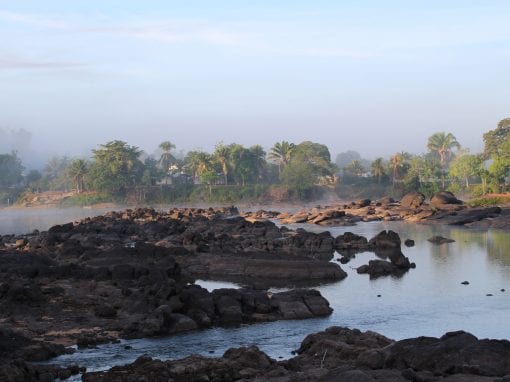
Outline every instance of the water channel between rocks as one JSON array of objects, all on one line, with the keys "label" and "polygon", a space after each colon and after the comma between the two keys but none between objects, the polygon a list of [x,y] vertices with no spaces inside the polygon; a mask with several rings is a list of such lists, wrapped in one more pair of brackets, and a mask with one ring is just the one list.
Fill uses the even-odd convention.
[{"label": "water channel between rocks", "polygon": [[[481,338],[510,338],[510,330],[506,322],[510,316],[510,233],[496,230],[475,230],[444,226],[432,226],[392,222],[372,222],[350,227],[323,227],[307,225],[293,225],[289,228],[301,227],[314,232],[328,230],[335,236],[347,231],[363,235],[369,238],[384,229],[391,229],[399,233],[403,240],[410,238],[416,241],[415,247],[409,248],[403,247],[403,253],[416,263],[416,267],[400,278],[384,277],[371,281],[367,275],[358,275],[354,268],[366,263],[376,255],[369,253],[357,254],[355,259],[342,267],[348,274],[347,278],[339,282],[317,287],[335,310],[331,316],[321,319],[270,322],[233,328],[215,328],[164,338],[123,341],[119,344],[102,345],[95,349],[77,350],[74,354],[61,356],[48,362],[61,365],[77,364],[87,367],[88,371],[106,369],[112,366],[131,362],[143,354],[159,359],[178,359],[194,353],[220,357],[227,348],[251,345],[256,345],[275,359],[292,357],[291,351],[297,348],[306,335],[336,325],[375,331],[394,339],[399,339],[424,335],[439,336],[448,331],[465,330]],[[20,219],[21,228],[13,226],[12,220],[5,218],[4,211],[0,211],[0,233],[29,231],[35,228],[46,229],[43,216],[35,226]],[[84,217],[80,215],[71,216],[69,211],[58,218],[47,212],[49,225]],[[426,240],[433,235],[439,235],[455,239],[454,243],[436,246]],[[209,289],[221,287],[238,287],[231,283],[200,281],[201,285]],[[464,280],[470,281],[470,285],[461,285]]]}]

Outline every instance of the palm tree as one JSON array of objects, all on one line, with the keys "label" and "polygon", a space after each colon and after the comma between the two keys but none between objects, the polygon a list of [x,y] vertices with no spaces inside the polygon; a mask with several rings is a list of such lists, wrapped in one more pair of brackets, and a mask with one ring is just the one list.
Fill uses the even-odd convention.
[{"label": "palm tree", "polygon": [[201,151],[189,151],[186,157],[185,161],[189,169],[193,172],[195,179],[199,179],[201,175],[205,173],[211,169],[211,157],[208,153]]},{"label": "palm tree", "polygon": [[360,176],[365,172],[365,169],[359,160],[353,160],[347,167],[346,165],[346,169],[354,175],[359,177]]},{"label": "palm tree", "polygon": [[372,171],[372,175],[377,178],[378,182],[379,185],[381,178],[385,175],[385,171],[383,158],[379,157],[372,162],[371,167]]},{"label": "palm tree", "polygon": [[216,145],[215,150],[213,154],[213,156],[216,162],[220,165],[224,178],[224,184],[228,186],[228,182],[229,164],[230,152],[229,148],[221,143],[220,143]]},{"label": "palm tree", "polygon": [[160,143],[159,147],[163,152],[160,159],[160,163],[164,171],[165,175],[168,173],[170,163],[175,159],[170,152],[177,147],[174,144],[169,141],[164,141]]},{"label": "palm tree", "polygon": [[73,180],[75,184],[77,192],[80,193],[84,190],[84,177],[88,171],[88,167],[86,161],[82,159],[77,159],[72,161],[68,168],[68,174]]},{"label": "palm tree", "polygon": [[438,132],[429,137],[427,147],[431,152],[435,152],[439,156],[442,173],[442,184],[443,190],[445,187],[445,168],[447,160],[453,155],[453,148],[459,149],[460,145],[452,133]]},{"label": "palm tree", "polygon": [[395,186],[395,182],[398,177],[399,173],[398,171],[400,167],[402,167],[404,159],[402,153],[397,153],[390,157],[390,167],[392,168],[393,172],[393,186]]},{"label": "palm tree", "polygon": [[288,164],[291,158],[293,151],[295,147],[295,144],[285,141],[277,142],[271,149],[268,156],[269,159],[274,161],[278,164],[279,172]]},{"label": "palm tree", "polygon": [[259,180],[264,177],[263,176],[264,170],[266,167],[266,163],[265,156],[266,158],[266,153],[262,146],[257,144],[258,145],[250,146],[249,150],[252,156],[253,165],[253,169],[255,173]]},{"label": "palm tree", "polygon": [[438,132],[429,137],[427,147],[431,152],[435,152],[439,156],[441,165],[444,168],[447,160],[452,156],[453,152],[453,148],[459,149],[460,145],[452,133]]}]

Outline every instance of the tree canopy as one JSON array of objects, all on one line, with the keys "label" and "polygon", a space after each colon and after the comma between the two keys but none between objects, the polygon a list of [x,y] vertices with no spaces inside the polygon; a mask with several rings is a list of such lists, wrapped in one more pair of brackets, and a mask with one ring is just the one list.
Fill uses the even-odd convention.
[{"label": "tree canopy", "polygon": [[488,131],[487,133],[483,134],[484,148],[484,155],[486,159],[494,156],[500,154],[504,143],[510,135],[510,118],[506,118],[499,121],[496,129]]},{"label": "tree canopy", "polygon": [[433,153],[437,154],[440,160],[441,165],[445,166],[448,160],[452,158],[453,154],[453,149],[455,148],[459,149],[460,145],[455,137],[452,133],[438,132],[428,138],[427,148]]},{"label": "tree canopy", "polygon": [[143,165],[139,158],[141,151],[135,146],[131,146],[124,142],[119,140],[115,140],[102,145],[97,149],[93,150],[94,161],[90,170],[92,184],[98,190],[114,194],[124,194],[127,187],[136,185],[141,178],[143,173]]}]

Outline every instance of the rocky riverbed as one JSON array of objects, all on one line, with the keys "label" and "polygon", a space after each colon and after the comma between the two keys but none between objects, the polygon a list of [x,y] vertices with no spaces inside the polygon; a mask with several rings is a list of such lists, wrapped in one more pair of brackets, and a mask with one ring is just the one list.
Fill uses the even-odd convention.
[{"label": "rocky riverbed", "polygon": [[332,309],[318,291],[297,289],[274,294],[262,289],[221,289],[211,292],[192,283],[197,275],[241,276],[245,273],[263,277],[277,277],[269,269],[294,269],[295,273],[281,274],[282,279],[296,279],[300,277],[322,280],[338,280],[345,276],[339,265],[327,262],[333,251],[333,240],[330,235],[312,234],[303,230],[296,232],[277,227],[272,223],[251,223],[237,217],[236,209],[212,209],[204,210],[182,209],[162,213],[149,209],[107,213],[103,216],[52,227],[49,231],[16,236],[8,235],[0,238],[0,328],[5,339],[15,339],[5,344],[3,361],[21,360],[20,367],[10,361],[10,367],[32,373],[23,362],[46,359],[68,351],[65,346],[77,344],[80,348],[123,339],[166,335],[218,325],[233,325],[282,319],[300,319],[330,315]]},{"label": "rocky riverbed", "polygon": [[[393,231],[384,231],[370,239],[347,232],[335,238],[329,232],[313,233],[301,229],[291,230],[259,218],[243,218],[235,208],[211,209],[174,209],[164,212],[147,209],[128,210],[53,227],[47,231],[21,235],[7,235],[0,238],[0,380],[50,380],[81,372],[79,366],[66,367],[36,366],[26,362],[48,359],[69,351],[68,345],[90,347],[124,338],[163,336],[218,325],[225,326],[285,319],[297,319],[328,316],[331,312],[329,304],[317,291],[300,289],[277,293],[269,293],[266,288],[277,280],[285,286],[340,280],[347,274],[332,260],[335,249],[342,255],[341,262],[346,263],[358,252],[372,251],[380,258],[358,268],[358,273],[368,273],[372,277],[401,274],[415,266],[402,254],[400,236]],[[209,279],[237,280],[250,287],[239,289],[221,289],[211,292],[192,283],[198,277]],[[242,377],[251,378],[265,378],[265,374],[255,374]],[[174,380],[189,380],[187,375],[176,375]],[[137,364],[146,364],[150,367],[152,361],[141,359]],[[243,354],[244,350],[232,350],[231,354]],[[94,374],[88,378],[109,378]],[[199,380],[207,380],[200,373]],[[298,375],[287,375],[290,380]]]},{"label": "rocky riverbed", "polygon": [[449,192],[442,191],[434,195],[428,202],[424,195],[418,192],[412,192],[403,196],[401,200],[386,197],[379,200],[362,199],[354,202],[323,206],[319,206],[309,209],[300,210],[294,213],[271,211],[264,211],[250,212],[243,215],[247,218],[252,220],[269,219],[275,219],[284,224],[306,223],[327,226],[346,226],[353,225],[359,222],[384,221],[406,221],[415,223],[457,225],[461,226],[487,228],[510,228],[510,209],[496,206],[492,207],[470,207]]}]

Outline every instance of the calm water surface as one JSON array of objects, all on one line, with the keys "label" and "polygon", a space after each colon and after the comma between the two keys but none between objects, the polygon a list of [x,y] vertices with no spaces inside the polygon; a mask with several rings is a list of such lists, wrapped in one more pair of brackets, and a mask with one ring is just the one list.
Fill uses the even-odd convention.
[{"label": "calm water surface", "polygon": [[[372,222],[350,227],[328,228],[305,225],[292,225],[317,232],[327,229],[335,236],[347,231],[371,237],[384,229],[394,229],[403,239],[410,238],[417,242],[414,248],[403,248],[404,254],[416,263],[416,267],[400,278],[384,277],[371,281],[367,275],[358,275],[354,269],[376,257],[371,253],[358,254],[349,264],[341,266],[349,274],[345,280],[317,288],[330,302],[335,312],[329,317],[321,319],[273,322],[232,328],[217,328],[165,338],[124,341],[120,344],[101,346],[97,349],[80,350],[73,354],[59,357],[51,362],[64,365],[77,363],[91,370],[97,370],[132,361],[143,354],[162,359],[176,359],[195,353],[220,356],[227,348],[255,344],[274,358],[288,358],[307,334],[336,325],[375,331],[395,339],[424,335],[439,336],[451,330],[466,330],[481,338],[510,338],[508,322],[510,315],[510,234],[504,231],[483,231],[460,228],[389,222]],[[44,210],[36,217],[31,214],[7,217],[3,209],[0,213],[0,233],[21,232],[47,228],[52,225],[93,215],[98,211],[82,210],[54,213]],[[432,235],[440,235],[454,239],[455,243],[437,246],[426,241]],[[201,280],[200,284],[209,289],[236,285]],[[461,284],[465,279],[471,283],[466,286]]]}]

